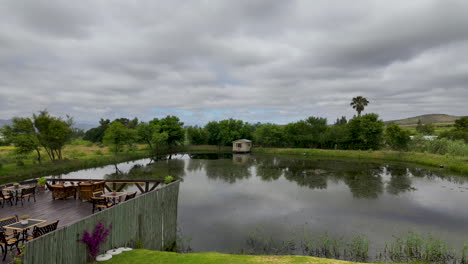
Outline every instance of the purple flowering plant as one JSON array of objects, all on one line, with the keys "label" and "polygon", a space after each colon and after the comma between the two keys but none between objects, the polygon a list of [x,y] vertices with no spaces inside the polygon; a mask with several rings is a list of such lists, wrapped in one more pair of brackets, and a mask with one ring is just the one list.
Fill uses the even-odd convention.
[{"label": "purple flowering plant", "polygon": [[107,238],[110,233],[112,226],[110,224],[109,229],[105,228],[102,222],[98,222],[91,235],[89,232],[85,231],[81,240],[81,241],[85,243],[88,251],[89,256],[94,260],[99,253],[100,251],[100,245],[107,240]]}]

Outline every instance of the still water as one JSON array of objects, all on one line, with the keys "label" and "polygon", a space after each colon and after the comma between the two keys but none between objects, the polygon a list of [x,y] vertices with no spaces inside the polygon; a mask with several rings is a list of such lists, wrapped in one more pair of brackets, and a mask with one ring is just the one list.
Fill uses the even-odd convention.
[{"label": "still water", "polygon": [[429,170],[417,166],[400,163],[384,163],[356,161],[313,159],[297,156],[243,155],[200,155],[176,155],[172,160],[158,161],[143,160],[66,174],[62,178],[149,178],[153,175],[172,175],[182,179],[179,198],[178,219],[181,236],[190,239],[190,247],[195,251],[214,251],[230,253],[240,252],[247,247],[246,243],[250,233],[254,231],[274,240],[285,240],[304,235],[316,236],[327,233],[331,236],[349,238],[361,235],[370,240],[370,255],[385,247],[385,241],[391,241],[395,235],[404,235],[409,231],[433,235],[459,250],[468,240],[468,178],[452,175],[441,170]]}]

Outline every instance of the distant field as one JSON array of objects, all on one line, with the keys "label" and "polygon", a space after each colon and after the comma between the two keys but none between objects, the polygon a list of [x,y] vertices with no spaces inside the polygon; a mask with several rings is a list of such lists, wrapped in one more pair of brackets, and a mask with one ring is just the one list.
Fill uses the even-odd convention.
[{"label": "distant field", "polygon": [[[435,131],[435,135],[439,135],[443,132],[451,129],[454,127],[454,123],[433,123]],[[416,134],[416,124],[412,124],[410,125],[400,125],[400,127],[406,129],[415,134]]]}]

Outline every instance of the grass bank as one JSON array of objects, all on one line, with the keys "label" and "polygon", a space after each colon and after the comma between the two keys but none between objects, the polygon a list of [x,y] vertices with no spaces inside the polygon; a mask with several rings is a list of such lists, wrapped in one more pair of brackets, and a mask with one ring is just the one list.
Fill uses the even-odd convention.
[{"label": "grass bank", "polygon": [[341,158],[385,160],[393,161],[410,162],[427,166],[436,167],[444,166],[444,168],[452,171],[468,175],[468,157],[463,157],[447,155],[440,155],[427,153],[409,152],[385,151],[370,151],[348,150],[332,150],[312,149],[290,148],[255,148],[254,153],[282,154],[297,155],[316,157]]},{"label": "grass bank", "polygon": [[166,263],[191,264],[217,264],[221,263],[226,264],[258,264],[262,263],[281,264],[291,264],[295,263],[312,264],[337,264],[354,263],[350,262],[336,260],[302,256],[274,256],[240,255],[223,254],[214,252],[182,254],[169,252],[164,252],[141,249],[137,249],[132,251],[126,252],[115,256],[110,260],[103,263],[122,264],[130,264],[137,263],[141,264]]}]

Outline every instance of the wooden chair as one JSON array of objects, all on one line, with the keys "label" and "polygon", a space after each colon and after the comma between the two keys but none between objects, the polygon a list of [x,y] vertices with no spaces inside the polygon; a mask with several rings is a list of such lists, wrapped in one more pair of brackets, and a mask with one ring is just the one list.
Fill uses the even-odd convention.
[{"label": "wooden chair", "polygon": [[59,199],[64,200],[70,197],[74,197],[76,200],[76,187],[74,186],[65,186],[61,184],[56,185],[48,186],[48,188],[52,193],[52,197],[55,201],[55,199]]},{"label": "wooden chair", "polygon": [[79,199],[83,201],[84,200],[90,200],[91,196],[92,198],[93,189],[92,184],[88,182],[82,182],[81,184],[80,182],[78,187],[79,193]]},{"label": "wooden chair", "polygon": [[113,204],[109,202],[104,198],[99,198],[91,197],[91,201],[93,205],[92,213],[94,214],[95,210],[99,210],[100,211],[103,209],[109,208],[113,206]]},{"label": "wooden chair", "polygon": [[14,197],[10,194],[5,194],[4,195],[3,190],[4,189],[0,190],[0,201],[2,205],[2,208],[4,208],[5,203],[8,202],[10,203],[10,206],[13,206],[13,201]]},{"label": "wooden chair", "polygon": [[20,194],[16,196],[16,203],[15,203],[17,206],[18,201],[21,200],[22,207],[23,205],[23,200],[26,198],[28,198],[28,202],[29,202],[31,197],[33,197],[34,201],[35,202],[36,202],[35,195],[35,191],[36,187],[34,186],[30,187],[29,187],[22,189]]},{"label": "wooden chair", "polygon": [[9,246],[11,251],[11,248],[12,250],[15,246],[19,254],[20,250],[18,246],[20,233],[16,233],[14,237],[8,237],[6,236],[4,231],[0,231],[0,246],[4,254],[3,259],[4,262],[5,260],[7,255],[8,249]]},{"label": "wooden chair", "polygon": [[137,192],[135,192],[131,194],[127,194],[125,198],[125,201],[127,201],[136,197]]},{"label": "wooden chair", "polygon": [[28,237],[27,240],[32,240],[48,233],[56,230],[58,226],[59,220],[56,221],[46,225],[39,226],[35,226],[32,233],[33,236],[32,237]]},{"label": "wooden chair", "polygon": [[101,196],[104,194],[103,191],[96,191],[98,192],[93,192],[93,196],[91,197],[98,198],[103,198]]},{"label": "wooden chair", "polygon": [[92,183],[92,186],[93,192],[97,192],[100,191],[105,192],[105,182],[103,181],[99,181],[101,182],[96,182]]},{"label": "wooden chair", "polygon": [[0,231],[2,231],[4,232],[6,236],[11,236],[15,234],[17,232],[11,231],[13,230],[8,230],[8,231],[3,228],[5,226],[18,222],[19,220],[17,215],[13,216],[0,219]]}]

